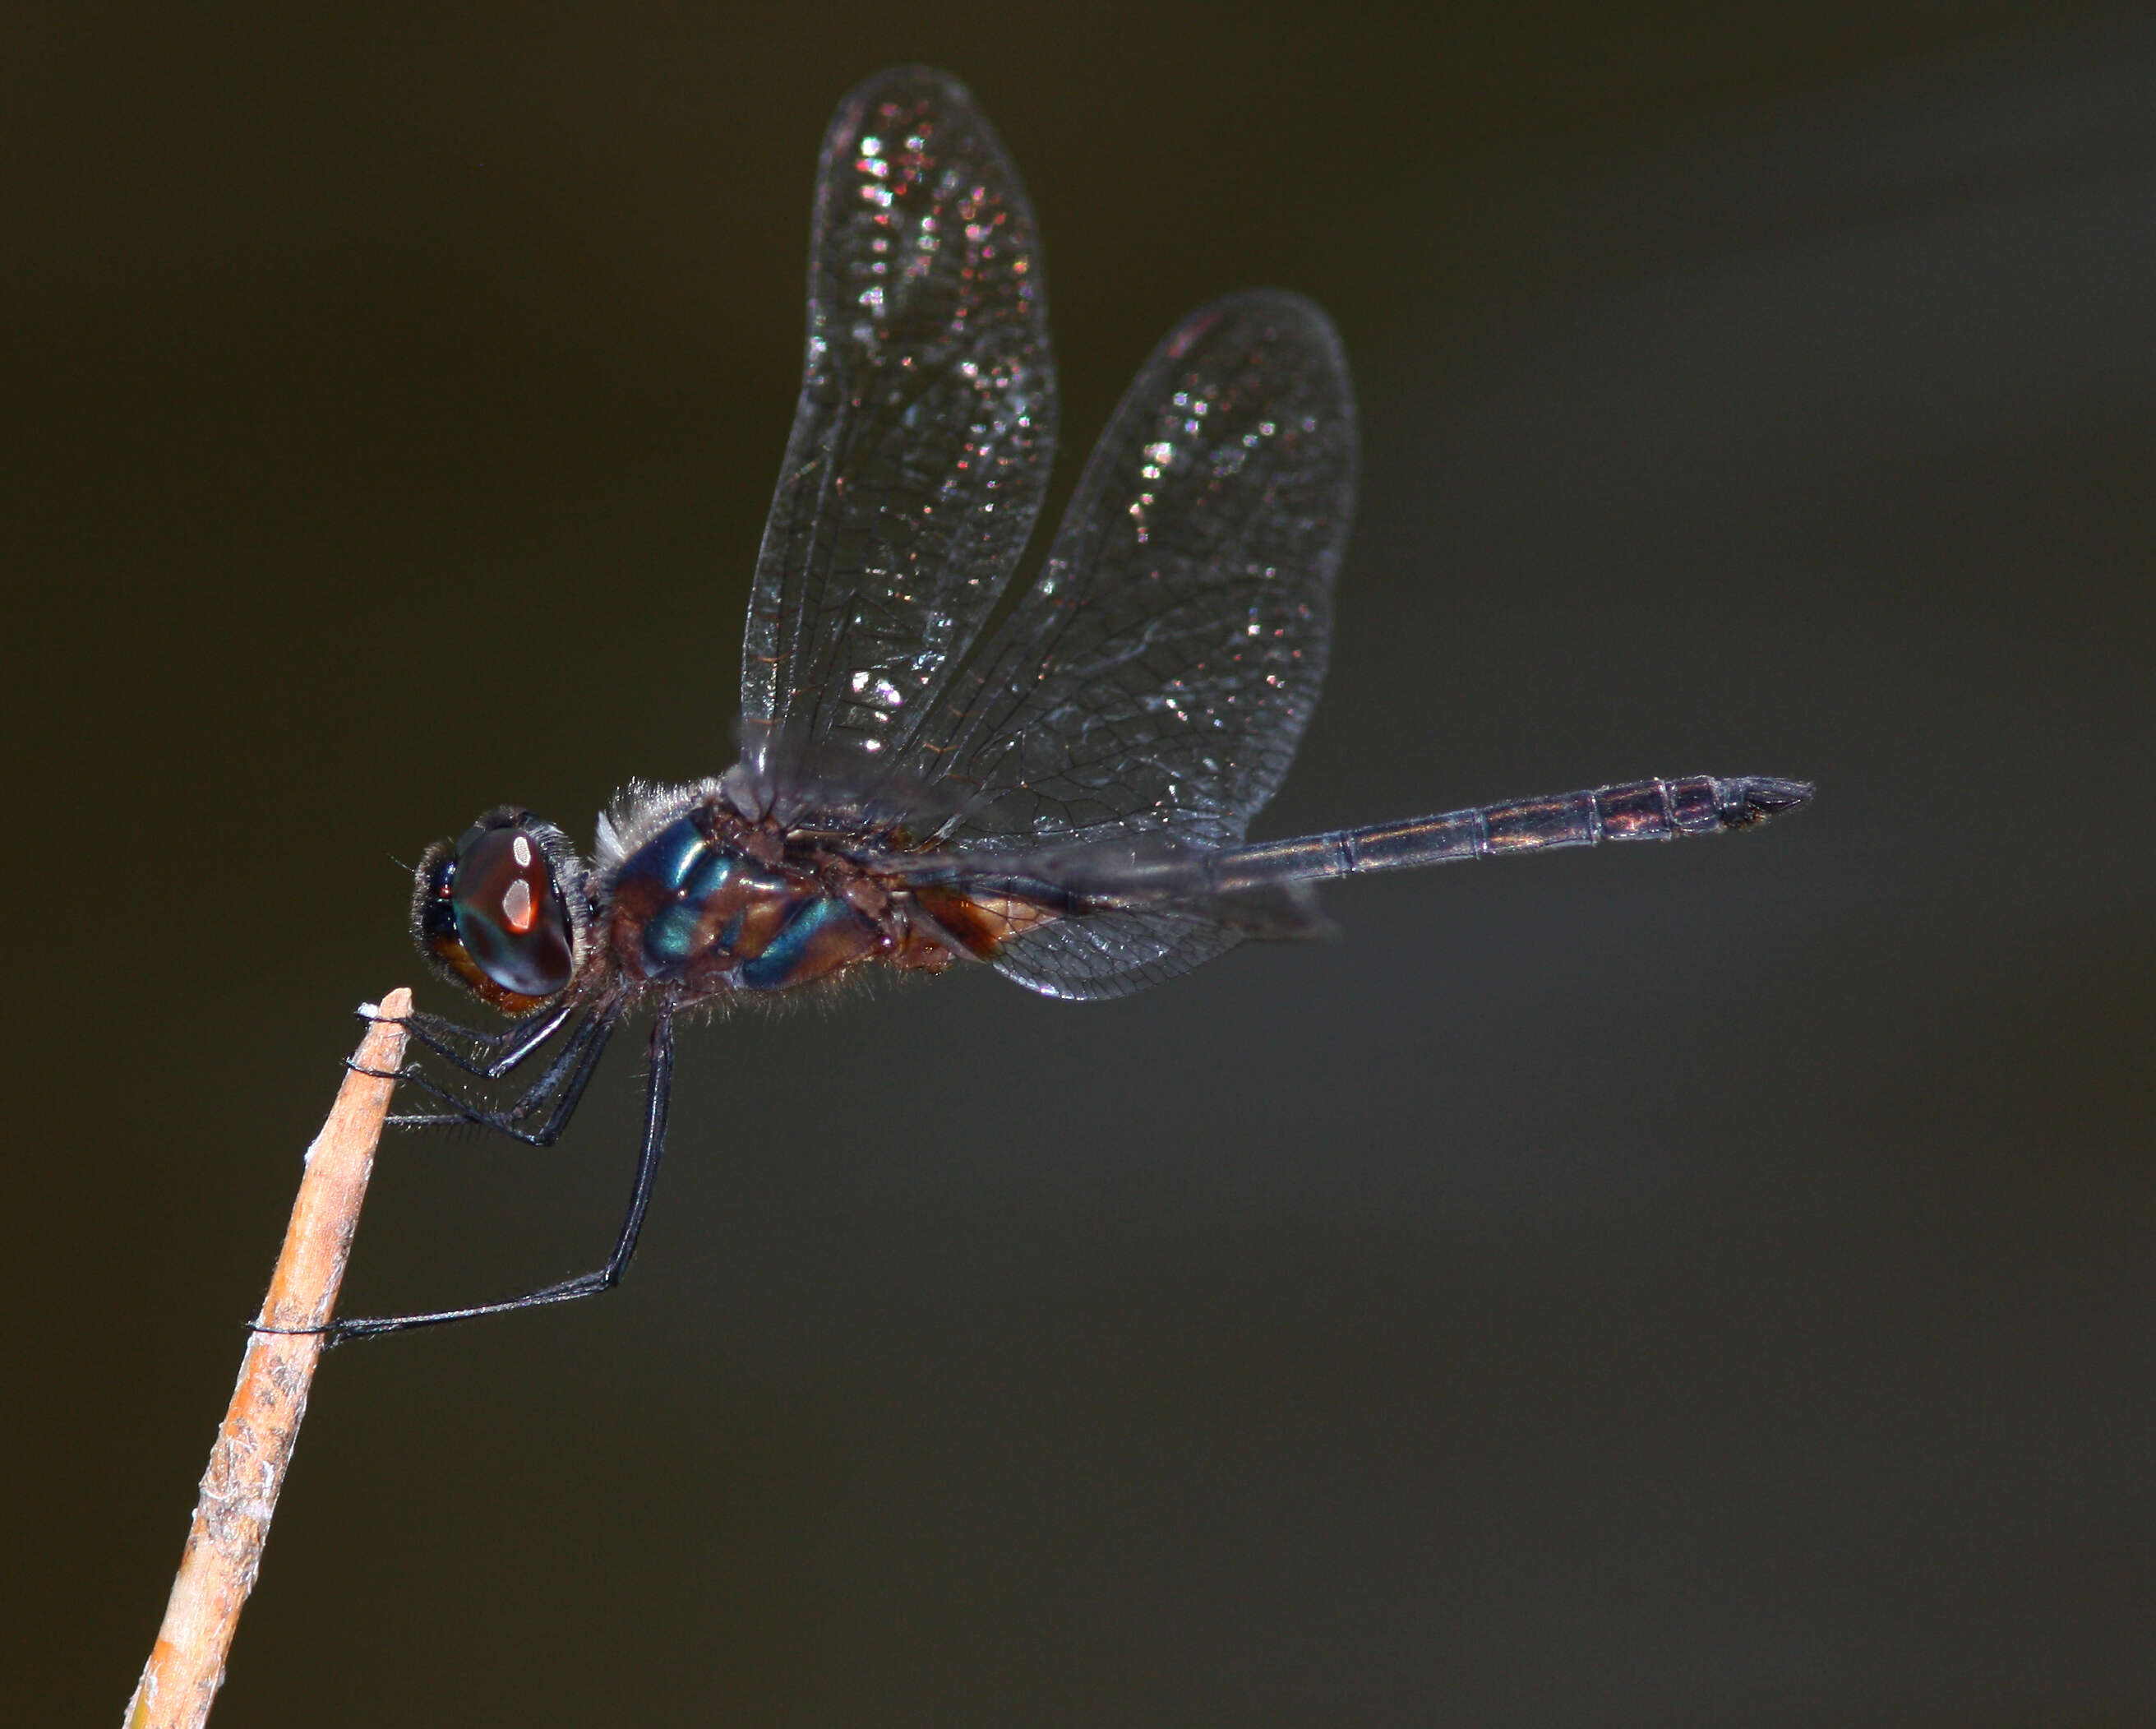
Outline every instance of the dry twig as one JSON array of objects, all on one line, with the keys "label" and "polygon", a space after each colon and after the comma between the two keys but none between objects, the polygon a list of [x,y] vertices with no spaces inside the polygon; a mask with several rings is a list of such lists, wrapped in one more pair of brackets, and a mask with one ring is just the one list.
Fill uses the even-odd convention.
[{"label": "dry twig", "polygon": [[[200,1486],[198,1505],[162,1628],[126,1714],[126,1729],[197,1729],[207,1722],[241,1608],[253,1584],[326,1337],[320,1331],[251,1332],[239,1380]],[[260,1328],[320,1329],[331,1319],[394,1082],[348,1073],[321,1134],[310,1149],[285,1243],[257,1323]],[[370,1027],[355,1057],[361,1068],[389,1072],[401,1063],[405,1040],[403,1026],[379,1018]],[[409,991],[399,990],[383,998],[379,1014],[400,1019],[410,1011]]]}]

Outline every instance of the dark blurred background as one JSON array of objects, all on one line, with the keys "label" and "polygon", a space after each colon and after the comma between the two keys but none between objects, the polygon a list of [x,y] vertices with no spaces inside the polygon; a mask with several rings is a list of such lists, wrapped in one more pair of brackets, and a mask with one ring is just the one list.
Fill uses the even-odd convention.
[{"label": "dark blurred background", "polygon": [[[2156,528],[2156,21],[2052,0],[2041,5],[1011,8],[23,8],[0,26],[0,328],[16,963],[8,1170],[8,1715],[25,1723],[116,1721],[157,1625],[201,1465],[358,1002],[405,981],[451,1010],[406,945],[403,859],[505,799],[554,815],[580,837],[618,782],[726,766],[747,578],[793,404],[813,154],[836,100],[882,64],[938,61],[970,80],[1028,176],[1044,230],[1066,409],[1064,483],[1149,344],[1185,308],[1237,286],[1290,285],[1333,311],[1358,370],[1368,455],[1328,693],[1267,835],[1663,772],[1815,776],[1817,807],[1759,836],[1371,881],[1332,894],[1337,945],[1245,950],[1149,996],[1071,1007],[970,974],[687,1036],[669,1166],[633,1279],[608,1301],[338,1352],[328,1361],[217,1721],[239,1725],[2118,1725],[2156,1723],[2149,685]],[[500,1295],[597,1263],[627,1186],[636,1097],[633,1041],[559,1150],[407,1137],[385,1150],[347,1296],[354,1313]]]}]

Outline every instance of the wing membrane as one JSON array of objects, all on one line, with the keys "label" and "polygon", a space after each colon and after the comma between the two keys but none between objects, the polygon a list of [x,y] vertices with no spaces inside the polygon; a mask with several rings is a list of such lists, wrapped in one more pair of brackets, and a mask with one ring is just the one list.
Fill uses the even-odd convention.
[{"label": "wing membrane", "polygon": [[819,774],[843,785],[874,785],[906,750],[1001,592],[1031,530],[1053,455],[1056,399],[1038,242],[1024,188],[1001,144],[961,84],[932,69],[903,69],[872,78],[842,104],[826,136],[815,191],[804,382],[757,563],[743,653],[744,759],[767,803]]},{"label": "wing membrane", "polygon": [[1319,691],[1329,645],[1331,590],[1352,517],[1357,445],[1352,385],[1337,336],[1322,311],[1302,297],[1270,290],[1228,297],[1185,319],[1155,351],[1128,390],[1093,455],[1038,582],[959,681],[949,713],[965,712],[918,746],[911,772],[957,783],[963,800],[945,832],[963,847],[1160,831],[1211,846],[1236,841],[1282,780]]},{"label": "wing membrane", "polygon": [[991,962],[1002,975],[1044,995],[1076,1000],[1096,1000],[1130,995],[1188,972],[1238,944],[1244,934],[1225,925],[1172,908],[1115,909],[1077,919],[1060,920],[1016,935],[1001,948]]}]

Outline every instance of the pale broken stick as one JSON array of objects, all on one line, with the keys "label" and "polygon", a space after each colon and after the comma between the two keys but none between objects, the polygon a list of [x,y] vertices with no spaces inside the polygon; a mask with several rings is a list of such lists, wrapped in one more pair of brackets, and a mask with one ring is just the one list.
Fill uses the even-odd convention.
[{"label": "pale broken stick", "polygon": [[[238,1619],[253,1583],[326,1336],[321,1330],[331,1319],[394,1081],[377,1075],[348,1072],[321,1132],[310,1149],[285,1243],[204,1476],[187,1543],[157,1639],[124,1719],[127,1729],[199,1729],[208,1720]],[[357,1069],[393,1072],[402,1061],[411,994],[400,989],[385,996],[354,1058]]]}]

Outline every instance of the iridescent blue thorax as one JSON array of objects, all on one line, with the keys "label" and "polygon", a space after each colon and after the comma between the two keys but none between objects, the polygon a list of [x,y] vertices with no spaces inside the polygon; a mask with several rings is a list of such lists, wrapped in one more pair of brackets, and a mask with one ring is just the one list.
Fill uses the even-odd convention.
[{"label": "iridescent blue thorax", "polygon": [[724,810],[701,803],[667,823],[624,858],[613,876],[604,939],[623,976],[654,984],[679,984],[698,994],[733,990],[769,991],[808,982],[885,950],[890,943],[878,920],[855,903],[829,863],[752,856],[750,837]]}]

